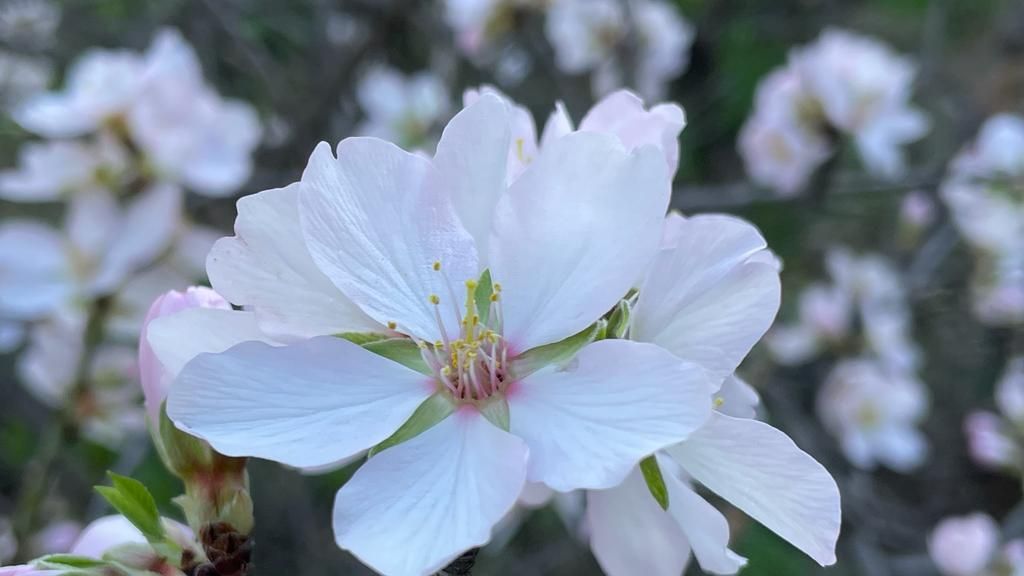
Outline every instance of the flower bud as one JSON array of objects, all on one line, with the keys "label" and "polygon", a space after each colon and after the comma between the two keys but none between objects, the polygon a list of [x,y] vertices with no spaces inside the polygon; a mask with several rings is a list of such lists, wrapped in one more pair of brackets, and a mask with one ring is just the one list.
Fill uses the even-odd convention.
[{"label": "flower bud", "polygon": [[992,518],[984,514],[976,513],[969,516],[949,518],[940,523],[930,537],[928,542],[929,552],[933,561],[944,576],[976,576],[986,568],[991,560],[999,539],[998,528]]}]

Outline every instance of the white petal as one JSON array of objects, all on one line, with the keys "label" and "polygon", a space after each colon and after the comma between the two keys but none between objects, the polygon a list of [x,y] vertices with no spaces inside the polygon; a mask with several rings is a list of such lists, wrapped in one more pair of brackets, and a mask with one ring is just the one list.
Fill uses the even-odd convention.
[{"label": "white petal", "polygon": [[516,352],[564,339],[594,322],[626,294],[654,254],[659,242],[670,189],[670,178],[657,150],[648,146],[628,155],[614,137],[593,133],[573,133],[550,143],[499,202],[490,259],[493,279],[503,285],[502,300],[505,337]]},{"label": "white petal", "polygon": [[187,363],[201,353],[221,353],[242,342],[251,341],[274,342],[260,331],[254,312],[211,308],[192,308],[154,319],[148,327],[146,337],[164,368],[173,376],[181,372]]},{"label": "white petal", "polygon": [[736,574],[746,563],[746,559],[732,552],[728,547],[730,533],[728,523],[721,513],[683,482],[674,476],[663,472],[669,499],[669,512],[680,526],[687,539],[702,570],[714,574]]},{"label": "white petal", "polygon": [[493,526],[513,507],[525,481],[527,449],[521,440],[495,427],[475,410],[464,408],[421,434],[369,459],[338,493],[334,509],[334,530],[337,543],[378,572],[392,576],[421,576],[435,573],[468,549],[483,545],[490,539]]},{"label": "white petal", "polygon": [[668,168],[673,175],[678,165],[679,148],[678,138],[686,123],[685,111],[676,104],[663,104],[652,107],[650,111],[645,110],[643,100],[627,90],[619,90],[603,98],[591,108],[581,121],[579,129],[583,131],[593,131],[613,134],[619,138],[627,149],[632,149],[645,144],[651,144],[662,150]]},{"label": "white petal", "polygon": [[500,196],[506,191],[506,175],[511,137],[509,113],[506,105],[494,94],[484,93],[471,105],[459,112],[447,125],[438,144],[434,162],[437,169],[430,184],[436,187],[439,195],[447,193],[464,227],[474,238],[481,261],[480,267],[486,267],[484,260],[487,254],[495,208]]},{"label": "white petal", "polygon": [[179,229],[183,207],[183,192],[175,186],[168,184],[155,184],[132,201],[126,209],[118,228],[110,241],[109,251],[104,255],[101,266],[90,286],[94,293],[105,293],[117,288],[128,274],[152,262],[168,248]]},{"label": "white petal", "polygon": [[550,143],[559,138],[573,132],[573,123],[564,104],[559,100],[546,121],[542,134],[541,141],[541,147],[544,148],[550,145]]},{"label": "white petal", "polygon": [[565,368],[549,367],[513,384],[508,395],[512,433],[526,439],[531,451],[529,481],[542,481],[558,491],[567,491],[581,488],[602,489],[618,485],[641,459],[672,443],[674,438],[685,438],[708,419],[710,411],[710,392],[718,384],[709,381],[704,371],[653,345],[620,340],[604,340],[589,345]]},{"label": "white petal", "polygon": [[98,559],[105,553],[112,548],[120,545],[133,543],[138,544],[146,544],[146,537],[128,519],[120,515],[112,515],[99,518],[88,525],[82,532],[68,553]]},{"label": "white petal", "polygon": [[677,243],[674,248],[660,251],[647,274],[634,313],[632,338],[657,343],[683,358],[700,364],[722,378],[731,374],[772,323],[779,307],[780,284],[777,270],[769,264],[745,261],[765,247],[765,241],[754,227],[735,217],[714,215],[693,217],[682,222],[676,236]]},{"label": "white petal", "polygon": [[725,379],[721,388],[715,398],[716,410],[723,414],[738,418],[755,418],[760,401],[760,397],[756,389],[744,380],[734,374]]},{"label": "white petal", "polygon": [[320,337],[279,349],[260,342],[244,342],[220,354],[201,354],[185,366],[172,386],[167,403],[167,412],[180,428],[209,442],[217,451],[227,455],[260,457],[299,467],[325,466],[378,444],[392,434],[435,389],[426,377],[340,338]]},{"label": "white petal", "polygon": [[338,289],[317,267],[310,256],[303,239],[298,210],[299,184],[293,184],[285,188],[266,191],[240,199],[237,204],[238,214],[235,224],[235,236],[218,240],[207,258],[207,270],[212,284],[217,291],[236,304],[251,307],[262,328],[271,334],[281,337],[308,337],[341,333],[382,331],[382,326],[367,316]]},{"label": "white petal", "polygon": [[635,468],[621,485],[607,490],[587,491],[587,521],[590,534],[590,546],[604,573],[610,576],[679,576],[684,573],[690,554],[689,544],[679,525],[672,516],[660,507],[651,494],[639,468]]},{"label": "white petal", "polygon": [[[326,276],[369,315],[382,324],[396,321],[399,330],[432,342],[441,338],[441,331],[435,319],[435,308],[428,300],[433,293],[443,299],[439,310],[447,331],[454,335],[458,325],[453,307],[462,302],[447,302],[450,292],[444,280],[445,275],[461,293],[462,282],[478,276],[477,258],[472,238],[460,224],[447,198],[423,184],[431,165],[427,160],[406,152],[391,144],[371,138],[349,138],[339,143],[337,160],[332,156],[329,147],[322,143],[316,148],[303,175],[300,196],[300,218],[307,245],[314,260]],[[443,275],[433,270],[433,262],[442,263]]]},{"label": "white petal", "polygon": [[71,263],[63,240],[58,232],[34,221],[24,220],[11,220],[0,226],[0,314],[17,319],[34,319],[50,312],[70,300],[76,289],[71,277]]},{"label": "white petal", "polygon": [[825,468],[800,449],[783,433],[761,422],[716,414],[684,443],[668,450],[692,477],[754,518],[823,565],[835,563],[835,544],[840,530],[840,495],[836,484]]}]

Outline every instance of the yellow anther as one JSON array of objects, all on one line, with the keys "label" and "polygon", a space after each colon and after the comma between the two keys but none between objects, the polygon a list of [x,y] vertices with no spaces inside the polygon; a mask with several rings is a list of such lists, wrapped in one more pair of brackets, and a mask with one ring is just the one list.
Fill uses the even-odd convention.
[{"label": "yellow anther", "polygon": [[476,289],[478,283],[474,280],[470,279],[465,281],[465,285],[467,289],[471,291]]},{"label": "yellow anther", "polygon": [[434,305],[438,305],[440,302],[440,297],[435,294],[430,294],[429,299],[430,303]]},{"label": "yellow anther", "polygon": [[444,376],[449,376],[451,373],[451,368],[448,366],[444,366],[441,371]]},{"label": "yellow anther", "polygon": [[394,330],[398,327],[397,326],[396,322],[392,321],[389,321],[387,324],[388,329],[393,330]]},{"label": "yellow anther", "polygon": [[434,261],[432,267],[434,271],[440,271],[441,269],[441,262],[439,261]]},{"label": "yellow anther", "polygon": [[502,287],[500,283],[494,283],[493,285],[493,289],[495,293],[499,293],[502,291]]},{"label": "yellow anther", "polygon": [[530,161],[525,155],[524,146],[525,142],[523,138],[516,138],[516,152],[518,157],[521,162],[526,163]]},{"label": "yellow anther", "polygon": [[490,301],[493,302],[497,302],[499,299],[499,295],[496,293],[492,293],[490,296]]},{"label": "yellow anther", "polygon": [[471,320],[471,324],[474,326],[476,326],[479,322],[479,316],[477,315],[473,315]]},{"label": "yellow anther", "polygon": [[438,340],[434,342],[434,347],[437,348],[443,348],[443,342],[440,340]]},{"label": "yellow anther", "polygon": [[716,396],[718,397],[715,397],[713,402],[715,408],[719,408],[725,403],[725,399],[720,396]]}]

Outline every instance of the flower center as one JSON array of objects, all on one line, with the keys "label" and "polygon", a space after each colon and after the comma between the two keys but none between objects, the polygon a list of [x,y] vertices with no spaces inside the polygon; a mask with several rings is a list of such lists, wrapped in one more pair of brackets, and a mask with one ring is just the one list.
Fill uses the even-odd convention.
[{"label": "flower center", "polygon": [[441,297],[435,294],[429,295],[429,301],[434,307],[436,320],[442,339],[433,343],[419,342],[422,357],[435,374],[437,381],[449,391],[456,400],[471,402],[481,401],[504,391],[508,350],[502,335],[502,313],[500,303],[501,285],[487,281],[482,284],[472,279],[465,282],[465,298],[461,308],[457,302],[454,289],[442,269],[440,262],[434,262],[433,269],[444,276],[447,291],[459,325],[458,338],[452,339],[442,319],[440,307],[443,303]]}]

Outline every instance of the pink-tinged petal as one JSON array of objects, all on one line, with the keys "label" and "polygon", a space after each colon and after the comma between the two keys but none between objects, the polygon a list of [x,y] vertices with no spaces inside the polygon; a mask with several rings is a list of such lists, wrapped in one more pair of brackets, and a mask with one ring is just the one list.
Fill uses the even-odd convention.
[{"label": "pink-tinged petal", "polygon": [[[211,308],[230,312],[230,304],[214,291],[204,287],[191,287],[183,292],[172,290],[155,299],[145,317],[139,340],[138,363],[141,384],[144,394],[146,407],[151,422],[157,422],[161,405],[166,397],[167,391],[173,378],[188,359],[201,352],[220,352],[237,343],[252,338],[236,339],[219,349],[212,349],[201,343],[196,353],[181,362],[178,368],[172,374],[157,357],[148,339],[148,329],[154,320],[193,308]],[[205,342],[209,340],[208,323],[203,323],[202,331],[181,332],[172,334],[170,350],[164,354],[177,354],[178,347],[191,347],[194,341],[193,337],[197,335]],[[213,327],[216,333],[220,333],[224,327],[219,323],[215,323]],[[187,330],[193,327],[191,325],[181,327]]]},{"label": "pink-tinged petal", "polygon": [[130,273],[151,263],[169,248],[180,227],[183,204],[183,191],[172,184],[156,184],[131,201],[124,213],[116,231],[111,237],[108,251],[103,257],[100,268],[90,285],[90,290],[96,294],[108,293],[118,287]]},{"label": "pink-tinged petal", "polygon": [[[337,159],[332,155],[328,146],[322,142],[315,150],[303,175],[299,204],[301,225],[306,242],[314,261],[330,280],[370,316],[382,324],[397,323],[399,330],[432,342],[441,339],[441,331],[435,319],[435,307],[430,302],[431,294],[441,297],[439,312],[449,334],[457,333],[456,309],[463,301],[449,302],[452,290],[456,299],[462,298],[464,280],[478,277],[477,255],[472,237],[460,224],[447,196],[425,185],[424,180],[432,169],[428,160],[406,152],[389,143],[371,138],[349,138],[339,143]],[[432,268],[435,262],[441,262],[443,275]],[[454,286],[451,291],[445,283],[446,276]]]},{"label": "pink-tinged petal", "polygon": [[437,147],[434,163],[437,169],[429,185],[436,187],[438,196],[449,195],[453,206],[466,230],[473,236],[481,262],[481,268],[485,267],[495,208],[499,198],[506,192],[506,175],[511,143],[510,119],[508,107],[496,94],[483,93],[470,105],[457,114],[445,128]]},{"label": "pink-tinged petal", "polygon": [[150,349],[150,358],[143,358],[140,352],[140,368],[147,409],[152,422],[158,422],[160,408],[175,378],[189,361],[202,353],[221,353],[240,343],[250,341],[275,342],[260,330],[253,312],[226,309],[194,308],[155,319],[147,325],[140,345]]},{"label": "pink-tinged petal", "polygon": [[674,174],[678,164],[679,149],[678,140],[680,134],[686,125],[686,116],[682,108],[674,104],[662,104],[652,107],[650,111],[645,110],[643,100],[627,90],[620,90],[605,97],[591,108],[580,123],[579,131],[591,131],[613,134],[619,138],[627,149],[631,150],[640,146],[650,144],[661,150],[670,173]]},{"label": "pink-tinged petal", "polygon": [[607,490],[587,491],[587,523],[590,535],[590,546],[604,573],[610,576],[679,576],[684,573],[689,560],[690,546],[678,523],[655,501],[639,469],[635,468],[622,484]]},{"label": "pink-tinged petal", "polygon": [[541,149],[546,148],[552,142],[574,131],[573,123],[564,104],[559,100],[546,121],[542,134],[541,141]]},{"label": "pink-tinged petal", "polygon": [[303,239],[298,209],[300,184],[293,184],[281,189],[269,190],[240,199],[237,204],[238,214],[235,223],[235,236],[218,240],[207,258],[207,269],[212,285],[233,303],[252,308],[260,325],[266,332],[282,339],[292,339],[349,332],[381,332],[383,327],[369,317],[340,291],[316,266]]},{"label": "pink-tinged petal", "polygon": [[682,358],[698,363],[722,379],[731,374],[772,323],[778,310],[781,291],[778,272],[772,265],[747,260],[765,248],[764,239],[752,225],[731,216],[710,215],[690,218],[678,223],[675,247],[659,252],[647,274],[633,315],[632,338],[655,343],[666,348]]},{"label": "pink-tinged petal", "polygon": [[186,365],[171,388],[167,403],[168,416],[183,430],[209,442],[217,451],[230,456],[251,456],[269,459],[298,467],[322,466],[347,458],[388,438],[434,390],[433,384],[420,374],[340,338],[320,337],[289,346],[276,348],[261,342],[245,342],[219,354],[201,354]]},{"label": "pink-tinged petal", "polygon": [[640,460],[660,449],[684,439],[707,420],[711,411],[711,392],[721,383],[711,381],[703,369],[680,360],[670,353],[653,345],[622,340],[604,340],[588,345],[564,368],[551,366],[513,384],[508,397],[512,433],[525,439],[531,450],[529,481],[545,483],[559,492],[580,489],[606,489],[621,483]]},{"label": "pink-tinged petal", "polygon": [[663,474],[669,498],[669,512],[682,529],[702,570],[712,574],[735,574],[747,564],[746,559],[732,552],[728,547],[730,532],[727,520],[721,513],[685,483],[671,474],[666,474],[663,467]]},{"label": "pink-tinged petal", "polygon": [[826,469],[799,448],[782,432],[761,422],[715,414],[708,423],[680,445],[670,448],[669,452],[692,477],[751,516],[807,554],[821,565],[832,565],[835,561],[835,546],[840,530],[840,496],[837,485]]},{"label": "pink-tinged petal", "polygon": [[490,260],[493,279],[503,285],[502,298],[505,337],[517,352],[564,339],[589,326],[618,302],[633,285],[657,250],[670,190],[670,179],[656,149],[648,146],[628,154],[612,136],[590,133],[572,133],[550,144],[498,202]]},{"label": "pink-tinged petal", "polygon": [[76,291],[71,275],[71,263],[63,238],[56,230],[34,221],[24,220],[9,220],[0,227],[0,315],[17,319],[36,319],[52,312],[70,300]]},{"label": "pink-tinged petal", "polygon": [[[511,131],[509,145],[505,152],[507,156],[507,165],[505,183],[512,183],[536,156],[538,151],[536,128],[533,117],[529,110],[522,106],[517,104],[506,95],[492,86],[485,86],[475,89],[468,89],[463,96],[464,106],[468,107],[476,103],[485,96],[499,99],[506,105]],[[478,248],[482,258],[486,254],[478,243]],[[489,213],[487,217],[487,224],[491,222],[493,215]],[[463,222],[469,227],[470,225],[463,218]],[[498,130],[495,135],[501,134],[502,130]],[[492,211],[494,206],[490,204]],[[487,234],[491,233],[489,228]]]},{"label": "pink-tinged petal", "polygon": [[391,576],[422,576],[435,573],[467,550],[484,544],[490,539],[492,528],[511,510],[525,482],[527,449],[521,440],[495,427],[474,409],[464,408],[420,435],[371,457],[338,493],[334,509],[334,530],[337,543],[376,571]]}]

